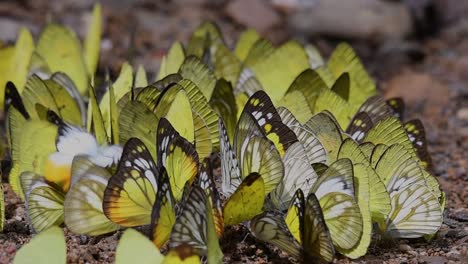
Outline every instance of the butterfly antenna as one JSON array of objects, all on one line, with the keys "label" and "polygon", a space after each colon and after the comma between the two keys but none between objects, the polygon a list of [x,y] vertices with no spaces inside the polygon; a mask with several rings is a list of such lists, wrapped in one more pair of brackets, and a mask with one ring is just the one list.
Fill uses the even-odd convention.
[{"label": "butterfly antenna", "polygon": [[246,239],[250,236],[250,232],[248,232],[244,237],[241,242],[244,243]]}]

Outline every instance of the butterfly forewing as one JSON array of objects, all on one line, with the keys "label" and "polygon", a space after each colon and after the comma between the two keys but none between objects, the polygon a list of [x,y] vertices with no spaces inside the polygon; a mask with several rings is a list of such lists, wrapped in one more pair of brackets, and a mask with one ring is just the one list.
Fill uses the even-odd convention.
[{"label": "butterfly forewing", "polygon": [[135,226],[149,224],[151,220],[151,211],[156,197],[157,187],[158,172],[150,153],[142,142],[138,139],[132,138],[126,144],[116,172],[110,179],[104,193],[103,207],[106,216],[114,222],[124,226]]},{"label": "butterfly forewing", "polygon": [[229,139],[226,129],[222,120],[219,118],[220,144],[220,153],[222,176],[221,191],[224,196],[228,197],[235,191],[242,181],[241,174],[236,154],[232,148]]},{"label": "butterfly forewing", "polygon": [[298,141],[296,136],[293,131],[283,124],[281,118],[268,95],[263,91],[258,91],[250,97],[243,111],[244,112],[249,113],[254,117],[256,124],[260,127],[263,134],[274,143],[281,156],[283,156],[289,147],[294,143]]},{"label": "butterfly forewing", "polygon": [[416,120],[411,120],[405,123],[404,127],[412,144],[416,151],[419,158],[423,163],[424,166],[429,170],[431,170],[433,166],[431,157],[429,153],[427,148],[428,146],[426,138],[425,131],[424,127],[422,123],[419,119],[414,119]]},{"label": "butterfly forewing", "polygon": [[293,194],[298,188],[305,192],[308,192],[318,178],[318,176],[312,167],[310,162],[301,143],[296,141],[288,150],[282,160],[284,164],[285,174],[283,180],[278,185],[275,190],[271,193],[270,197],[272,201],[277,207],[277,209],[281,211],[286,210],[293,196]]},{"label": "butterfly forewing", "polygon": [[357,141],[357,142],[361,142],[367,133],[372,127],[373,123],[370,117],[367,113],[363,112],[359,112],[354,116],[345,132],[353,139]]},{"label": "butterfly forewing", "polygon": [[252,219],[250,223],[250,228],[253,235],[257,238],[265,242],[270,243],[275,245],[279,248],[296,257],[300,257],[300,253],[302,249],[300,244],[292,235],[282,217],[283,216],[270,212],[266,212],[256,216]]},{"label": "butterfly forewing", "polygon": [[306,151],[310,162],[313,163],[325,163],[327,154],[325,148],[316,136],[312,132],[312,131],[305,126],[300,123],[289,110],[283,107],[279,107],[278,112],[281,118],[283,123],[290,128],[294,132]]},{"label": "butterfly forewing", "polygon": [[330,263],[334,257],[334,249],[329,231],[325,222],[319,202],[314,194],[310,194],[307,199],[304,210],[304,214],[302,224],[303,226],[302,241],[304,252],[304,262],[309,263],[312,261],[322,260]]},{"label": "butterfly forewing", "polygon": [[206,218],[206,196],[203,190],[197,186],[193,186],[189,194],[189,197],[183,207],[181,213],[177,218],[172,230],[171,236],[169,242],[169,248],[175,248],[183,244],[187,244],[191,246],[196,250],[198,255],[206,255],[207,251],[207,238],[206,229],[207,225]]}]

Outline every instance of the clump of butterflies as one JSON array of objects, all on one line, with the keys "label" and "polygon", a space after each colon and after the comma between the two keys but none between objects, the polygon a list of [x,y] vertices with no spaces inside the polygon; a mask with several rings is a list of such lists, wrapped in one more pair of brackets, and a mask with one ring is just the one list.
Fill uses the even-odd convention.
[{"label": "clump of butterflies", "polygon": [[[227,47],[218,28],[213,23],[204,23],[194,32],[187,46],[175,42],[164,58],[155,82],[149,83],[144,69],[140,67],[134,76],[132,67],[126,63],[115,81],[105,80],[106,91],[98,103],[94,82],[99,52],[101,25],[100,9],[97,4],[84,46],[70,29],[52,23],[44,29],[35,47],[29,31],[23,29],[15,46],[1,49],[0,54],[10,64],[1,66],[11,71],[5,77],[5,103],[7,135],[12,166],[8,179],[14,192],[25,201],[29,224],[38,235],[18,252],[15,263],[26,263],[32,258],[50,263],[65,263],[66,247],[63,232],[58,226],[65,225],[72,233],[95,236],[127,228],[120,240],[116,253],[116,263],[147,262],[221,263],[224,258],[218,242],[226,227],[244,224],[259,241],[272,244],[303,262],[332,262],[337,253],[355,259],[365,255],[374,233],[383,238],[431,238],[441,226],[445,197],[431,171],[431,162],[427,149],[423,126],[419,120],[403,121],[403,100],[396,98],[387,101],[377,94],[376,87],[351,47],[341,43],[326,61],[313,46],[290,41],[276,47],[252,30],[243,32],[233,50]],[[1,224],[4,220],[4,206],[2,198]],[[57,252],[53,262],[49,252]]]}]

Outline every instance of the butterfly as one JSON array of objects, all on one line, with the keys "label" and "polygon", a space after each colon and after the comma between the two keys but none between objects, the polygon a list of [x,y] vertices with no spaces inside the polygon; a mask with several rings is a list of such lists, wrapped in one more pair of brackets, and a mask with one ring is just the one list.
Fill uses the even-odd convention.
[{"label": "butterfly", "polygon": [[220,199],[220,195],[216,187],[216,184],[213,176],[211,162],[209,158],[205,158],[202,163],[199,170],[198,180],[197,184],[205,191],[206,195],[212,209],[211,213],[213,217],[214,224],[217,236],[221,236],[224,230],[224,218],[222,212],[222,204]]},{"label": "butterfly", "polygon": [[[225,225],[231,225],[243,222],[251,218],[262,211],[264,196],[272,191],[281,180],[283,176],[284,170],[280,155],[272,142],[261,136],[253,135],[249,135],[249,128],[245,131],[237,130],[234,142],[235,150],[231,145],[223,122],[219,119],[221,168],[222,172],[221,193],[228,198],[223,209],[223,213],[225,221]],[[246,122],[248,128],[255,125],[253,119],[248,115],[244,115],[245,121],[239,121],[238,128],[240,122]],[[238,151],[239,156],[235,155]]]},{"label": "butterfly", "polygon": [[345,43],[340,43],[332,53],[326,65],[318,68],[317,71],[323,79],[328,85],[330,87],[333,82],[344,73],[348,72],[350,81],[349,94],[347,101],[352,109],[356,111],[363,102],[368,98],[376,94],[376,85],[367,72],[359,58],[351,46]]},{"label": "butterfly", "polygon": [[116,251],[115,262],[118,264],[123,264],[135,261],[139,263],[183,263],[187,264],[196,263],[201,263],[199,256],[195,254],[191,247],[185,245],[174,249],[171,249],[166,256],[162,255],[158,249],[147,237],[135,230],[130,228],[125,231],[119,240]]},{"label": "butterfly", "polygon": [[80,42],[75,33],[67,27],[56,24],[50,24],[45,27],[40,35],[30,63],[33,71],[43,74],[48,74],[56,72],[63,72],[68,75],[76,86],[81,95],[85,95],[88,90],[88,85],[96,70],[99,56],[99,45],[101,37],[101,16],[100,7],[97,3],[94,8],[91,22],[89,26],[84,45],[84,50],[82,50]]},{"label": "butterfly", "polygon": [[[40,233],[34,237],[26,244],[21,247],[17,252],[14,258],[13,263],[18,264],[30,263],[33,258],[35,263],[45,263],[62,264],[66,263],[66,254],[67,250],[65,238],[63,231],[60,227],[54,226]],[[55,252],[51,255],[50,252]]]},{"label": "butterfly", "polygon": [[[24,193],[25,197],[29,220],[34,230],[39,232],[53,225],[59,225],[63,223],[64,219],[64,208],[65,196],[70,189],[72,178],[72,163],[75,156],[80,155],[87,157],[92,165],[105,170],[104,167],[110,167],[117,162],[122,150],[119,146],[98,146],[94,137],[81,129],[70,125],[61,120],[54,112],[48,111],[48,120],[58,126],[58,136],[55,145],[57,151],[50,154],[44,162],[44,171],[42,175],[33,171],[25,171],[20,174],[21,186]],[[98,196],[94,202],[94,207],[97,217],[101,217],[101,221],[108,223],[107,219],[105,219],[100,207],[95,205],[101,202],[100,193],[96,190]],[[97,178],[87,178],[90,189],[93,184],[98,184],[101,179]],[[86,231],[92,230],[91,223],[96,223],[88,218],[89,222]],[[100,227],[96,227],[98,233],[103,231]],[[77,178],[74,183],[78,182]],[[74,195],[73,191],[70,195]],[[88,203],[87,199],[84,203]]]},{"label": "butterfly", "polygon": [[397,238],[414,238],[434,234],[440,228],[442,221],[442,212],[441,205],[439,201],[439,192],[434,191],[431,187],[420,164],[402,144],[392,144],[394,145],[382,147],[380,151],[375,151],[372,158],[375,162],[375,170],[384,183],[389,194],[391,203],[391,209],[386,220],[379,223],[379,229],[385,236]]},{"label": "butterfly", "polygon": [[[14,46],[1,47],[0,52],[0,56],[1,60],[0,67],[2,74],[0,78],[0,107],[3,107],[5,98],[4,97],[6,91],[5,87],[9,82],[19,88],[19,92],[21,92],[26,82],[29,70],[29,66],[34,47],[34,43],[33,38],[29,30],[23,28],[19,30],[17,40]],[[6,114],[6,109],[2,109]],[[11,66],[15,64],[15,68]]]},{"label": "butterfly", "polygon": [[286,126],[282,121],[281,118],[269,97],[264,91],[258,91],[250,97],[245,106],[241,115],[241,121],[239,121],[238,131],[241,129],[248,130],[253,128],[246,126],[250,123],[241,123],[243,114],[245,116],[249,114],[254,120],[259,129],[265,137],[272,141],[282,157],[289,147],[289,146],[298,141],[296,136],[293,131]]},{"label": "butterfly", "polygon": [[271,243],[305,262],[331,262],[334,257],[335,251],[328,228],[325,222],[321,207],[315,195],[312,192],[305,201],[303,192],[300,189],[295,192],[289,211],[286,215],[280,215],[270,212],[266,212],[255,217],[250,221],[250,228],[254,236],[266,242]]},{"label": "butterfly", "polygon": [[423,163],[422,165],[430,171],[433,169],[433,165],[431,157],[428,151],[427,146],[428,146],[425,134],[425,130],[421,120],[417,119],[407,121],[404,125],[405,130],[408,135],[409,139],[412,143],[415,150],[419,158]]},{"label": "butterfly", "polygon": [[151,211],[156,197],[156,193],[158,189],[157,180],[160,172],[152,159],[151,155],[143,143],[136,138],[132,138],[125,144],[121,158],[118,164],[116,173],[110,178],[104,192],[103,207],[104,212],[110,220],[122,226],[137,226],[149,224],[151,220]]},{"label": "butterfly", "polygon": [[191,247],[196,254],[200,256],[206,256],[209,262],[213,261],[219,263],[222,259],[222,253],[220,248],[216,231],[214,215],[212,214],[213,208],[205,191],[199,186],[193,185],[187,195],[187,199],[185,199],[180,212],[173,227],[169,241],[169,248],[174,249],[185,246]]},{"label": "butterfly", "polygon": [[84,155],[80,155],[73,158],[71,173],[71,186],[66,195],[64,202],[64,222],[68,229],[74,233],[78,234],[97,235],[108,233],[116,230],[120,227],[108,219],[103,212],[102,204],[105,188],[111,175],[110,168],[101,167],[92,162],[90,158]]}]

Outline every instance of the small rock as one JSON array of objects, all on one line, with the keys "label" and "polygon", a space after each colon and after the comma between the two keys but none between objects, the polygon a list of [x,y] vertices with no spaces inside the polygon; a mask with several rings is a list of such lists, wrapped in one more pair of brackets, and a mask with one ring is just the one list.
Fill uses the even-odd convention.
[{"label": "small rock", "polygon": [[274,26],[280,24],[281,18],[267,1],[259,0],[234,0],[229,3],[226,7],[225,12],[236,21],[241,24],[248,27],[252,27],[261,32],[264,32]]},{"label": "small rock", "polygon": [[399,247],[400,251],[404,252],[408,252],[413,250],[412,249],[411,246],[410,246],[406,244],[400,244]]},{"label": "small rock", "polygon": [[457,111],[457,118],[461,120],[468,120],[468,108],[463,108]]},{"label": "small rock", "polygon": [[366,0],[314,0],[314,5],[304,6],[302,7],[288,17],[288,24],[298,31],[313,35],[322,34],[360,39],[370,39],[379,41],[391,39],[401,39],[412,31],[412,24],[410,10],[402,3],[377,0],[372,1]]},{"label": "small rock", "polygon": [[447,258],[451,260],[455,260],[454,261],[460,260],[461,254],[460,256],[460,252],[454,249],[452,250],[446,254]]},{"label": "small rock", "polygon": [[414,256],[418,256],[418,252],[417,252],[413,250],[408,250],[410,251],[406,251],[411,255]]}]

